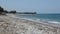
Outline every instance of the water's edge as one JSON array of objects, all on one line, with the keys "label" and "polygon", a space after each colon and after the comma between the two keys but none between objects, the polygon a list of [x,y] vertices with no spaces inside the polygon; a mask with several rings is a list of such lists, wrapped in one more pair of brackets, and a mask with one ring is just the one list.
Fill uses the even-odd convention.
[{"label": "water's edge", "polygon": [[60,28],[60,24],[52,23],[46,23],[38,21],[32,19],[22,18],[16,17],[16,15],[12,14],[10,14],[10,17],[15,18],[17,18],[21,20],[21,19],[24,20],[28,21],[26,20],[31,21],[38,23],[41,23],[46,25],[56,27]]}]

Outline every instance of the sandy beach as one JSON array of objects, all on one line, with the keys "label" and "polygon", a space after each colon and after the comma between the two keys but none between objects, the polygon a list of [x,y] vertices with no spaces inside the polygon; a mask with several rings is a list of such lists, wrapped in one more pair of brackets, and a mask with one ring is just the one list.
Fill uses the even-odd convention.
[{"label": "sandy beach", "polygon": [[40,22],[32,20],[25,19],[13,17],[15,16],[11,14],[9,15],[10,14],[6,15],[1,15],[0,18],[0,34],[60,34],[60,25],[57,24],[45,23]]}]

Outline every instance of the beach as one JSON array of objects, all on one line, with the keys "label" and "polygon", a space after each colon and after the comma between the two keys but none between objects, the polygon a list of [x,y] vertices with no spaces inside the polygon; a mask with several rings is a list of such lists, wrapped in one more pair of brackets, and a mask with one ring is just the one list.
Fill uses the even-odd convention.
[{"label": "beach", "polygon": [[46,23],[44,23],[32,20],[20,18],[16,18],[13,14],[8,14],[6,15],[1,15],[0,18],[0,34],[60,34],[60,25],[58,24]]}]

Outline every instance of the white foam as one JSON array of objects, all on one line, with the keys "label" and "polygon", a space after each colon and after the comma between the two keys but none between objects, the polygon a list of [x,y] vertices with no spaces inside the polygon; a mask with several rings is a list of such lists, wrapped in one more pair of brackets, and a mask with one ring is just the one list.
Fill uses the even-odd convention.
[{"label": "white foam", "polygon": [[60,23],[60,22],[54,21],[48,21],[48,23],[56,23],[56,24]]},{"label": "white foam", "polygon": [[15,15],[11,15],[13,16],[9,16],[15,18],[23,19],[36,22],[44,23],[48,22],[46,23],[52,23],[59,24],[60,22],[55,21],[51,21],[44,19],[40,20],[42,19],[37,19],[33,20],[35,19],[24,18],[16,17]]}]

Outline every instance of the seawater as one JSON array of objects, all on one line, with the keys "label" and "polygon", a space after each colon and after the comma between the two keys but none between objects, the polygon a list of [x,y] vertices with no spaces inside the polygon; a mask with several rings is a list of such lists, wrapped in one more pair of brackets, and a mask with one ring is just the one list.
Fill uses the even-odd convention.
[{"label": "seawater", "polygon": [[35,20],[47,23],[55,23],[60,24],[60,14],[16,14],[17,17],[22,18],[26,18]]}]

